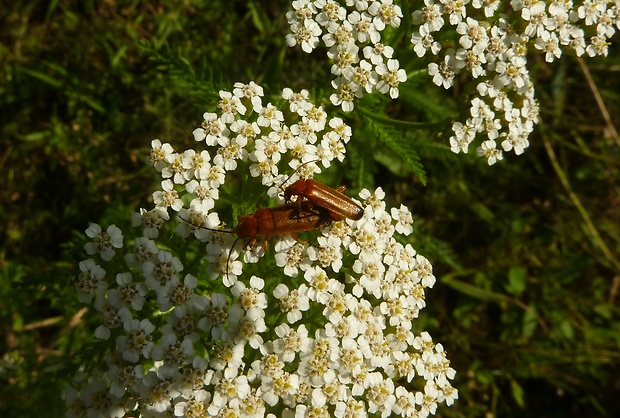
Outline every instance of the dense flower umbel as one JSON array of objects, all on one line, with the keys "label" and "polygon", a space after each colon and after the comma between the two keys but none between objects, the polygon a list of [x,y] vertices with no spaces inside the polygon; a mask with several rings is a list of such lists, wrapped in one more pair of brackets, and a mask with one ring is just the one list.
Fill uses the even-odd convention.
[{"label": "dense flower umbel", "polygon": [[[528,138],[538,120],[538,106],[534,97],[534,88],[526,66],[528,54],[543,53],[547,62],[552,62],[567,51],[578,56],[607,56],[610,38],[620,26],[620,1],[589,0],[584,2],[561,0],[551,2],[520,0],[505,1],[489,0],[426,0],[412,14],[413,28],[411,38],[414,53],[421,59],[428,59],[428,72],[434,83],[447,89],[453,85],[457,77],[467,84],[462,90],[475,92],[471,97],[470,108],[464,122],[454,122],[450,144],[454,153],[467,152],[470,144],[477,138],[483,142],[477,149],[478,155],[485,157],[490,165],[503,158],[503,151],[513,151],[519,156],[529,145]],[[287,37],[288,46],[300,45],[308,54],[318,45],[320,38],[328,49],[328,57],[333,60],[332,72],[335,77],[332,84],[336,91],[331,97],[332,103],[348,111],[352,111],[354,99],[377,90],[395,99],[399,96],[399,84],[408,78],[394,55],[394,48],[382,42],[382,33],[386,28],[399,26],[402,18],[401,8],[391,0],[293,0],[293,10],[286,14],[292,31]]]},{"label": "dense flower umbel", "polygon": [[[260,86],[236,84],[233,92],[220,92],[219,113],[205,113],[203,125],[193,132],[200,149],[176,152],[171,145],[152,141],[151,163],[162,176],[162,190],[153,194],[156,208],[133,215],[134,236],[123,259],[99,245],[87,244],[88,253],[100,255],[80,263],[80,301],[93,302],[103,321],[95,334],[108,344],[104,363],[79,378],[67,397],[72,413],[93,416],[218,416],[235,417],[284,416],[425,416],[435,413],[438,403],[452,404],[459,395],[449,382],[455,376],[441,344],[433,343],[429,333],[414,334],[411,327],[425,303],[425,289],[435,284],[430,263],[410,246],[397,242],[394,233],[411,234],[413,219],[407,207],[386,208],[383,190],[364,190],[359,194],[365,215],[358,221],[331,222],[301,242],[289,236],[271,237],[270,252],[260,245],[246,249],[229,234],[205,228],[219,228],[225,214],[222,196],[232,194],[226,187],[230,171],[243,179],[243,170],[259,193],[276,197],[285,178],[279,171],[286,165],[299,168],[296,175],[310,176],[336,159],[342,159],[352,131],[338,118],[331,119],[308,101],[307,92],[295,93],[285,88],[286,110],[263,104]],[[107,229],[116,250],[123,246],[123,237],[116,227]],[[101,229],[92,225],[87,234],[98,243]]]}]

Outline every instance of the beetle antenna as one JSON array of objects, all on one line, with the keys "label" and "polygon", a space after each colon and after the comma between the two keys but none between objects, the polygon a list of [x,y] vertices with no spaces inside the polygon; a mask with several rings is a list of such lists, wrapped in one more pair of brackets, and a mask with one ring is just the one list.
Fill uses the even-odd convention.
[{"label": "beetle antenna", "polygon": [[219,229],[212,228],[196,224],[186,219],[179,215],[177,215],[179,219],[180,219],[189,224],[197,228],[204,229],[215,232],[227,233],[231,234],[235,234],[235,232],[231,230]]},{"label": "beetle antenna", "polygon": [[237,242],[239,241],[240,237],[237,237],[233,243],[229,252],[227,259],[226,266],[226,270],[225,275],[226,273],[226,279],[228,279],[229,271],[229,264],[232,253]]},{"label": "beetle antenna", "polygon": [[[230,230],[217,229],[211,228],[196,224],[186,219],[179,215],[177,216],[185,222],[197,228],[206,229],[215,232],[220,232],[224,233],[235,234],[235,232]],[[239,241],[240,237],[237,237],[233,243],[227,257],[226,266],[226,278],[228,278],[229,272],[229,265],[232,253],[237,242]]]},{"label": "beetle antenna", "polygon": [[285,184],[295,175],[300,168],[311,163],[315,163],[320,161],[320,159],[314,159],[316,160],[312,160],[299,164],[295,169],[284,181],[281,185],[280,188],[283,189]]}]

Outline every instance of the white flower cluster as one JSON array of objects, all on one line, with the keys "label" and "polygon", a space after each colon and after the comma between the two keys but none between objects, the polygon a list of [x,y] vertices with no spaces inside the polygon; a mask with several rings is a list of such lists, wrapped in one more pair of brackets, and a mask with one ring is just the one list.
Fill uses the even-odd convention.
[{"label": "white flower cluster", "polygon": [[[578,56],[607,56],[610,38],[620,26],[620,1],[589,0],[575,4],[570,0],[547,2],[532,0],[512,0],[508,3],[495,0],[424,0],[424,7],[411,13],[414,28],[411,40],[417,57],[442,54],[442,61],[428,63],[428,71],[436,85],[449,89],[459,74],[468,73],[466,80],[475,84],[470,90],[477,90],[470,100],[469,118],[464,123],[454,122],[449,144],[455,153],[466,152],[476,137],[484,138],[477,155],[485,157],[490,165],[503,158],[503,151],[513,151],[519,156],[529,145],[528,138],[538,120],[538,105],[534,98],[534,89],[527,67],[527,55],[537,51],[545,54],[546,61],[551,62],[561,56],[563,47]],[[286,36],[289,46],[301,44],[303,50],[310,53],[318,44],[320,35],[329,50],[328,56],[334,61],[331,72],[338,77],[332,82],[337,91],[331,98],[334,105],[342,105],[344,110],[353,110],[353,99],[376,89],[394,98],[398,97],[398,83],[406,80],[406,74],[392,56],[394,49],[381,43],[380,32],[388,26],[398,27],[402,16],[400,8],[389,0],[346,0],[346,7],[336,0],[296,0],[292,2],[294,10],[287,14],[292,33]],[[360,48],[366,60],[358,58]]]},{"label": "white flower cluster", "polygon": [[[546,62],[551,62],[562,55],[562,48],[574,51],[575,55],[607,55],[608,38],[616,32],[614,27],[620,27],[619,1],[587,1],[575,6],[572,1],[556,1],[552,2],[513,0],[509,4],[496,1],[425,0],[425,7],[414,12],[412,16],[416,29],[411,38],[417,56],[422,57],[429,51],[436,56],[444,49],[443,62],[429,64],[428,68],[434,83],[447,89],[453,85],[456,76],[463,71],[468,72],[478,93],[471,96],[469,115],[465,123],[455,122],[452,127],[454,135],[449,138],[454,153],[465,152],[477,136],[485,138],[477,151],[478,155],[485,157],[490,165],[504,157],[497,144],[506,152],[513,151],[519,156],[529,145],[528,138],[538,120],[539,109],[534,96],[534,87],[527,68],[527,55],[537,50],[545,53]],[[592,37],[586,43],[586,30],[594,26]],[[442,44],[458,45],[457,49],[443,48]],[[444,25],[453,27],[450,31],[444,30]],[[488,23],[493,18],[493,25]]]},{"label": "white flower cluster", "polygon": [[[392,0],[373,1],[357,0],[347,0],[346,5],[357,9],[352,12],[334,0],[296,0],[291,3],[294,9],[286,14],[292,32],[286,36],[287,44],[292,47],[299,44],[304,51],[309,53],[319,45],[319,36],[328,49],[327,55],[333,62],[331,72],[337,77],[331,82],[336,91],[329,99],[336,106],[341,106],[344,111],[351,111],[354,107],[353,100],[376,90],[395,99],[399,94],[399,83],[407,80],[406,72],[399,68],[399,62],[391,57],[394,51],[392,47],[381,43],[381,32],[388,27],[398,28],[403,14],[399,6],[392,4]],[[360,49],[363,56],[360,60]]]},{"label": "white flower cluster", "polygon": [[[153,141],[152,162],[163,178],[163,190],[155,194],[156,208],[136,214],[132,220],[138,236],[125,246],[121,231],[113,225],[104,232],[93,224],[86,233],[94,240],[85,247],[93,258],[81,262],[78,283],[81,302],[92,302],[102,321],[95,334],[105,345],[101,364],[87,364],[84,372],[76,376],[76,388],[66,391],[71,416],[127,416],[300,417],[426,416],[433,414],[441,401],[450,406],[459,395],[449,382],[455,376],[441,344],[435,344],[428,333],[414,334],[411,326],[425,304],[425,289],[435,284],[431,264],[410,246],[399,243],[393,234],[411,234],[413,219],[406,206],[387,210],[382,189],[360,192],[364,216],[358,220],[325,221],[309,243],[284,236],[272,237],[275,261],[260,259],[265,249],[260,245],[245,251],[245,258],[257,263],[247,267],[240,262],[227,232],[205,229],[218,227],[222,200],[218,193],[229,171],[260,177],[265,192],[277,182],[277,163],[294,155],[293,166],[308,158],[328,161],[344,154],[343,147],[328,147],[337,131],[342,143],[351,133],[339,120],[320,140],[298,125],[286,127],[283,120],[296,114],[314,134],[326,126],[326,115],[310,121],[310,112],[320,112],[302,96],[285,90],[289,113],[262,104],[259,86],[238,84],[232,94],[221,92],[220,114],[206,113],[204,125],[193,133],[196,139],[214,151],[174,153],[170,145]],[[256,112],[255,118],[241,119],[249,107]],[[171,220],[168,207],[181,214]],[[115,254],[120,248],[127,252],[121,260]],[[288,203],[286,208],[297,208],[300,202]],[[314,164],[300,165],[302,171]]]}]

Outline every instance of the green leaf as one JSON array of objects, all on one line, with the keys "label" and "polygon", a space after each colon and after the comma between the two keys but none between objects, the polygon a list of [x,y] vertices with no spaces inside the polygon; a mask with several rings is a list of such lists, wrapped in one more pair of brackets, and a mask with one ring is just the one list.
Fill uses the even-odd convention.
[{"label": "green leaf", "polygon": [[525,408],[524,391],[522,387],[517,381],[513,379],[510,383],[511,385],[511,390],[513,397],[515,401],[521,408]]},{"label": "green leaf", "polygon": [[494,292],[475,286],[471,284],[456,280],[449,276],[445,276],[440,280],[448,286],[460,292],[471,296],[477,299],[487,301],[498,302],[509,301],[509,298],[503,294]]},{"label": "green leaf", "polygon": [[379,121],[376,118],[368,121],[370,128],[386,146],[407,163],[414,173],[419,179],[422,184],[426,184],[427,180],[426,172],[421,162],[420,156],[413,141],[406,139],[404,135],[391,124],[389,119]]},{"label": "green leaf", "polygon": [[561,332],[567,339],[572,340],[574,339],[574,329],[572,325],[568,319],[564,320],[560,323],[559,329]]},{"label": "green leaf", "polygon": [[32,70],[25,68],[19,68],[19,72],[20,71],[31,76],[32,77],[37,79],[53,87],[57,88],[61,87],[65,82],[61,79],[56,78],[46,73],[40,71]]},{"label": "green leaf", "polygon": [[527,272],[525,268],[521,267],[511,267],[508,274],[508,282],[505,287],[508,293],[517,296],[521,295],[525,291],[527,282]]},{"label": "green leaf", "polygon": [[427,175],[420,158],[420,155],[414,147],[412,142],[403,139],[403,137],[386,136],[380,135],[380,139],[396,154],[400,156],[409,166],[413,172],[419,179],[422,184],[426,185],[427,181]]},{"label": "green leaf", "polygon": [[535,305],[530,305],[526,311],[523,317],[522,330],[522,335],[527,338],[531,338],[538,325],[537,310]]},{"label": "green leaf", "polygon": [[265,15],[265,8],[258,8],[254,2],[247,2],[247,6],[250,11],[250,16],[251,14],[252,21],[259,32],[264,33],[265,31],[265,24],[263,24],[269,20]]}]

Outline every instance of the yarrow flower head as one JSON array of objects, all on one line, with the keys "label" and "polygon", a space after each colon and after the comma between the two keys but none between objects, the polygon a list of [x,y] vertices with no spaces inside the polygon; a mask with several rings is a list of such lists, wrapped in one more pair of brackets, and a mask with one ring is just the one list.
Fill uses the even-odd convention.
[{"label": "yarrow flower head", "polygon": [[[475,140],[480,142],[478,154],[486,158],[490,165],[503,158],[503,152],[513,151],[519,156],[529,144],[528,138],[538,120],[539,111],[534,88],[527,66],[527,57],[535,53],[543,54],[546,62],[552,62],[568,52],[578,56],[607,56],[611,38],[620,26],[620,7],[617,1],[589,0],[585,2],[559,1],[548,2],[513,0],[509,2],[473,0],[427,0],[411,14],[412,28],[410,38],[417,59],[407,59],[412,68],[399,68],[403,52],[388,44],[391,29],[399,27],[403,16],[397,2],[392,0],[355,1],[351,0],[296,0],[292,2],[293,10],[286,14],[294,38],[302,27],[313,27],[312,48],[301,46],[305,52],[312,52],[321,40],[328,49],[328,56],[333,62],[331,72],[335,77],[332,83],[335,91],[330,98],[332,103],[346,111],[353,111],[355,100],[376,91],[397,99],[409,72],[416,72],[425,66],[434,84],[447,90],[458,82],[467,84],[461,90],[478,92],[471,95],[470,108],[448,136],[453,152],[467,152],[469,144]],[[484,115],[474,115],[477,100],[489,106]],[[501,139],[501,149],[491,146],[489,142]],[[299,42],[289,42],[290,47]]]},{"label": "yarrow flower head", "polygon": [[[436,283],[429,261],[401,239],[413,232],[413,218],[407,207],[387,208],[382,188],[361,190],[358,201],[342,196],[352,209],[339,213],[307,199],[304,194],[282,193],[284,183],[311,177],[335,161],[342,160],[352,131],[340,118],[329,118],[324,109],[311,103],[307,93],[284,89],[285,109],[264,101],[262,87],[236,84],[232,93],[220,92],[219,112],[204,114],[204,123],[194,131],[198,150],[175,151],[173,146],[154,139],[150,162],[161,176],[162,190],[153,193],[154,208],[132,215],[133,238],[123,247],[121,230],[111,225],[104,234],[99,226],[90,226],[86,234],[96,241],[85,246],[91,258],[80,263],[79,299],[92,304],[102,319],[95,335],[107,344],[104,362],[88,368],[89,376],[79,376],[66,398],[71,411],[103,416],[283,416],[309,413],[340,417],[372,414],[410,416],[434,413],[439,403],[451,404],[459,395],[449,382],[456,376],[441,345],[433,343],[429,333],[414,334],[413,325],[425,303],[425,291]],[[325,22],[339,22],[341,12],[330,2],[316,2]],[[396,17],[379,8],[370,14],[375,25],[392,23]],[[232,215],[269,199],[273,202],[239,219],[231,230]],[[114,258],[114,251],[123,248],[126,256]],[[307,233],[302,241],[296,233]]]},{"label": "yarrow flower head", "polygon": [[376,90],[393,98],[399,97],[399,83],[408,79],[405,70],[399,68],[398,59],[392,59],[393,48],[381,43],[382,34],[387,28],[399,28],[403,15],[400,7],[391,0],[371,1],[352,1],[340,2],[332,0],[296,0],[292,2],[293,10],[286,14],[292,32],[286,36],[287,44],[292,47],[301,44],[302,50],[308,53],[312,52],[321,41],[328,49],[327,55],[334,63],[331,70],[335,77],[331,83],[336,91],[330,98],[331,102],[346,111],[352,111],[354,107],[354,99],[363,97],[365,93],[370,93]]}]

